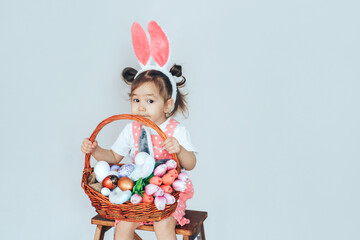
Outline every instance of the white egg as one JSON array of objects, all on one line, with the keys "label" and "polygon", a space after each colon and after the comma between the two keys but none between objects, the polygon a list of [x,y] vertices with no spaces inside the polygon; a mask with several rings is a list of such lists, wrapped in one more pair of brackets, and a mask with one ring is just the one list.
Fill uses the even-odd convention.
[{"label": "white egg", "polygon": [[96,177],[96,180],[101,183],[105,177],[109,175],[110,167],[110,166],[107,162],[103,161],[98,161],[100,162],[97,162],[94,168],[94,172]]},{"label": "white egg", "polygon": [[105,196],[109,196],[109,195],[111,191],[109,188],[104,187],[104,188],[101,189],[101,194],[103,194]]}]

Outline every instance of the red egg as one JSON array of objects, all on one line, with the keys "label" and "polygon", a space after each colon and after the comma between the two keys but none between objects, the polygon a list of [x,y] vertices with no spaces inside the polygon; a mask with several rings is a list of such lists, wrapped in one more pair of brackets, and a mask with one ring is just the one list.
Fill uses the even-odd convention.
[{"label": "red egg", "polygon": [[131,190],[132,190],[134,186],[134,182],[128,177],[121,177],[118,182],[118,186],[122,191]]},{"label": "red egg", "polygon": [[105,177],[102,183],[103,187],[105,187],[111,190],[112,190],[117,187],[118,182],[119,178],[117,176],[113,175],[108,175],[110,176]]}]

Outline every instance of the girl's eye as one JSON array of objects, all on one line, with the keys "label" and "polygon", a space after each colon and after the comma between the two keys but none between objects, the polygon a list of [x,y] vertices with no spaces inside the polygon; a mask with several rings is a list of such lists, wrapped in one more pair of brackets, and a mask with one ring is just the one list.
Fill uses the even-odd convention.
[{"label": "girl's eye", "polygon": [[153,101],[155,100],[151,100],[151,99],[146,102],[151,103],[155,102]]},{"label": "girl's eye", "polygon": [[139,99],[135,99],[137,98],[133,99],[134,102],[138,103],[139,101]]}]

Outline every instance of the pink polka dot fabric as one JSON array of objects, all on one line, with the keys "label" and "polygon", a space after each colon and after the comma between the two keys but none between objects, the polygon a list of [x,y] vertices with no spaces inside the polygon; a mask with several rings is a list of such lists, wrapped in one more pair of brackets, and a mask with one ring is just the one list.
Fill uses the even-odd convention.
[{"label": "pink polka dot fabric", "polygon": [[183,226],[184,225],[189,223],[190,221],[190,220],[184,217],[185,213],[186,206],[186,202],[187,200],[192,198],[194,193],[193,185],[190,179],[187,183],[187,188],[184,192],[180,193],[180,194],[176,210],[175,211],[172,215],[177,221],[179,225]]},{"label": "pink polka dot fabric", "polygon": [[[171,154],[169,154],[166,150],[162,148],[161,143],[163,142],[162,138],[158,135],[151,135],[151,139],[153,147],[154,154],[154,158],[157,160],[162,159],[169,159],[171,158]],[[134,121],[132,126],[134,142],[135,142],[135,154],[137,154],[139,145],[138,146],[142,125],[138,122]],[[174,130],[179,123],[179,122],[174,119],[171,118],[165,128],[164,134],[165,133],[167,137],[169,137],[173,136]]]}]

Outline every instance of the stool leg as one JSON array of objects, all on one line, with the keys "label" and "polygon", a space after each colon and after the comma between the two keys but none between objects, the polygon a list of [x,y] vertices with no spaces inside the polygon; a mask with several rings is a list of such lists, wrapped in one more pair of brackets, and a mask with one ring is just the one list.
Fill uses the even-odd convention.
[{"label": "stool leg", "polygon": [[135,231],[134,238],[135,236],[135,240],[142,240],[142,239]]},{"label": "stool leg", "polygon": [[95,234],[94,239],[95,240],[102,240],[104,239],[104,235],[106,231],[108,231],[111,227],[99,225],[97,225]]},{"label": "stool leg", "polygon": [[183,240],[194,240],[196,239],[205,240],[205,233],[203,224],[201,224],[197,231],[191,236],[184,236],[183,234]]},{"label": "stool leg", "polygon": [[201,240],[205,240],[206,239],[205,236],[204,224],[202,223],[200,227],[200,232]]}]

